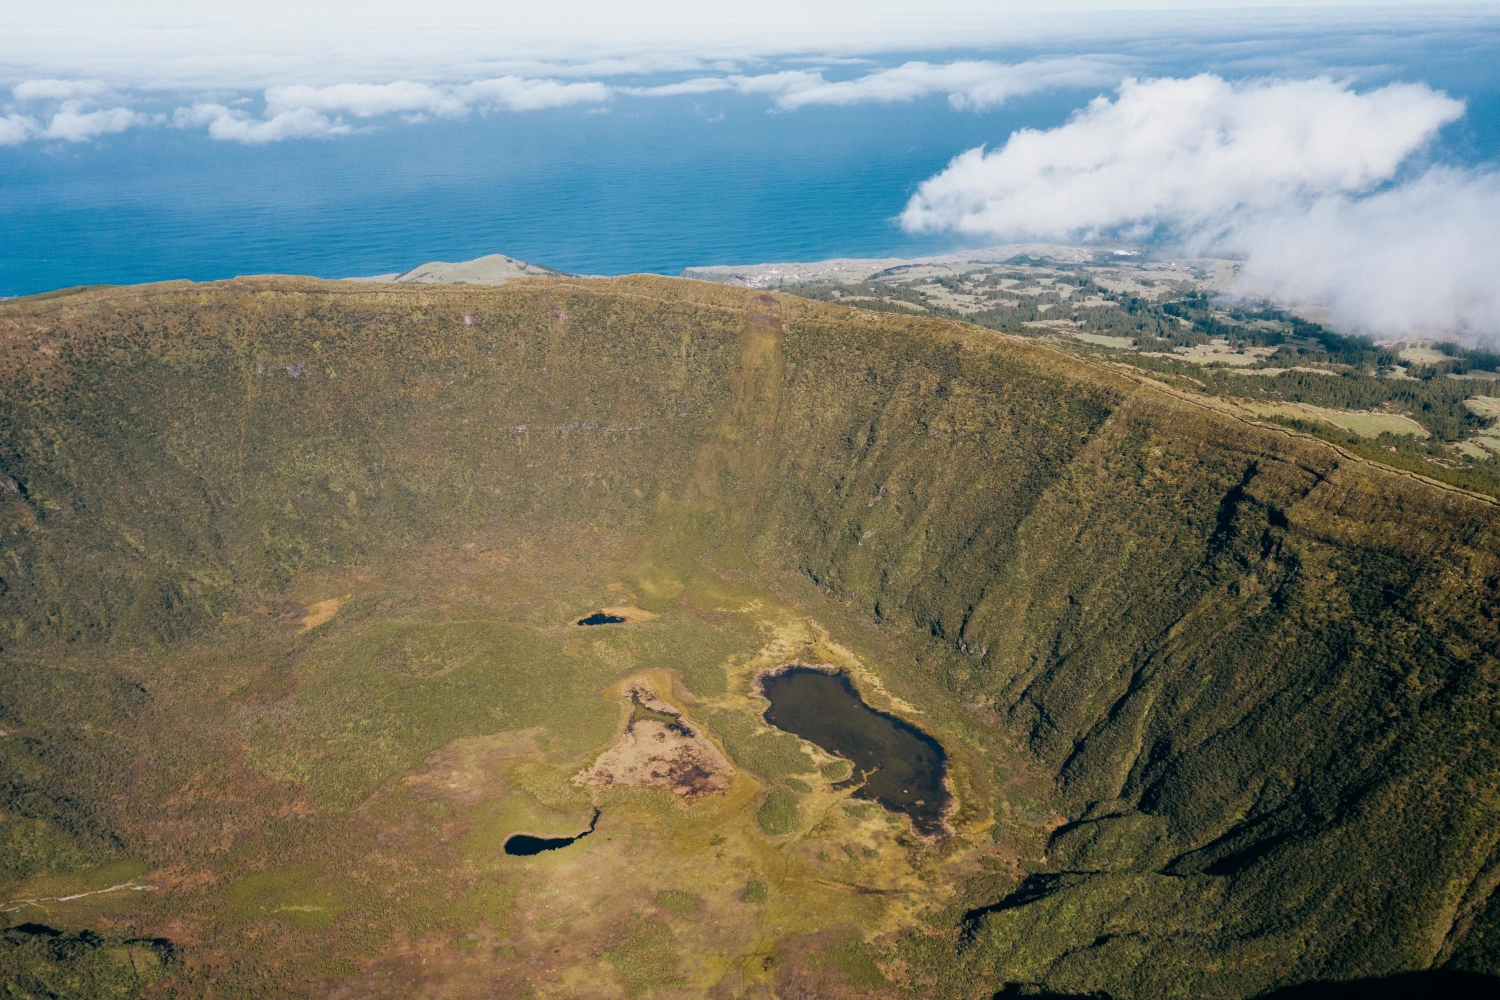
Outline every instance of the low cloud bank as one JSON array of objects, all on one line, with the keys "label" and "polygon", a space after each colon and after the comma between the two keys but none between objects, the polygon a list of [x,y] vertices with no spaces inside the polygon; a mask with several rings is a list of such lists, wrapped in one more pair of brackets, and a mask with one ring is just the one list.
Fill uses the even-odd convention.
[{"label": "low cloud bank", "polygon": [[268,116],[301,110],[349,114],[362,118],[396,113],[411,115],[429,114],[440,117],[461,117],[473,111],[487,112],[497,110],[528,111],[608,101],[612,90],[600,82],[561,82],[554,80],[507,76],[459,85],[438,85],[400,81],[388,84],[340,84],[326,87],[294,86],[273,87],[264,92]]},{"label": "low cloud bank", "polygon": [[100,80],[69,80],[48,78],[24,81],[11,90],[14,102],[0,118],[0,146],[13,145],[32,140],[79,142],[163,120],[163,116],[147,114],[129,107]]},{"label": "low cloud bank", "polygon": [[1490,344],[1500,341],[1500,251],[1495,236],[1500,213],[1500,175],[1435,168],[1413,180],[1365,198],[1335,197],[1320,199],[1305,211],[1265,215],[1234,232],[1234,245],[1245,255],[1240,290],[1247,295],[1324,306],[1342,325],[1385,336],[1455,334]]},{"label": "low cloud bank", "polygon": [[202,102],[175,111],[171,122],[181,128],[206,127],[211,139],[257,144],[304,138],[325,138],[350,134],[357,130],[343,116],[365,119],[396,114],[413,123],[430,117],[459,118],[474,112],[487,113],[499,110],[528,111],[607,101],[611,95],[610,89],[597,82],[566,82],[510,76],[447,86],[401,81],[385,84],[341,84],[323,87],[297,85],[268,88],[264,93],[265,113],[261,118],[217,102]]},{"label": "low cloud bank", "polygon": [[1498,29],[1493,3],[1413,0],[1392,6],[1336,0],[1280,5],[1230,0],[931,0],[764,0],[753,4],[698,0],[554,0],[545,4],[515,0],[428,0],[418,8],[403,0],[261,0],[255,4],[168,0],[54,0],[50,3],[0,3],[0,64],[13,78],[105,78],[113,87],[215,94],[258,92],[286,82],[315,85],[401,80],[462,81],[510,74],[561,79],[742,72],[785,59],[837,60],[876,57],[881,66],[916,54],[1029,50],[1066,54],[1103,50],[1178,59],[1188,49],[1217,66],[1391,66],[1408,58],[1415,40],[1435,51],[1482,48]]},{"label": "low cloud bank", "polygon": [[1489,231],[1500,214],[1500,182],[1494,174],[1412,165],[1444,126],[1463,116],[1463,104],[1422,84],[1395,84],[1362,93],[1328,79],[1227,82],[1214,75],[1186,79],[1126,80],[1114,97],[1099,97],[1058,129],[1016,131],[1000,149],[970,149],[921,185],[901,216],[902,227],[913,232],[953,231],[1004,239],[1158,238],[1200,251],[1244,256],[1240,291],[1294,305],[1321,305],[1344,327],[1384,336],[1453,332],[1494,340],[1500,329],[1500,248]]},{"label": "low cloud bank", "polygon": [[253,145],[299,138],[317,138],[348,134],[354,129],[339,119],[329,117],[309,108],[298,108],[279,112],[263,118],[255,118],[238,109],[215,103],[201,103],[188,108],[179,108],[173,117],[173,124],[179,128],[206,127],[212,139]]},{"label": "low cloud bank", "polygon": [[244,109],[249,99],[240,99],[231,106],[212,99],[180,107],[171,114],[140,112],[122,103],[125,99],[98,81],[46,79],[24,81],[12,89],[13,103],[0,114],[0,147],[36,140],[84,141],[139,126],[168,124],[181,128],[205,128],[212,139],[257,144],[304,138],[325,138],[351,134],[358,129],[343,119],[345,115],[358,119],[398,114],[411,123],[432,117],[457,118],[476,112],[483,114],[501,110],[521,112],[609,101],[614,91],[597,81],[570,82],[507,76],[460,84],[444,85],[398,81],[386,84],[347,83],[321,87],[298,85],[270,87],[264,91],[264,114],[257,117]]},{"label": "low cloud bank", "polygon": [[65,102],[50,115],[42,117],[13,113],[0,117],[0,146],[17,144],[31,140],[51,140],[69,142],[83,142],[108,134],[122,132],[130,128],[162,121],[161,116],[148,115],[126,107],[114,107],[91,110],[79,102]]},{"label": "low cloud bank", "polygon": [[1014,64],[972,60],[940,64],[913,61],[846,80],[828,80],[822,71],[798,69],[749,75],[729,71],[650,87],[611,85],[599,80],[565,80],[508,75],[459,83],[438,83],[402,80],[386,83],[342,83],[325,86],[277,85],[263,90],[264,112],[257,116],[244,109],[248,98],[225,104],[220,97],[177,108],[171,115],[136,112],[99,80],[27,80],[12,89],[13,103],[0,118],[0,146],[47,139],[78,141],[140,125],[168,122],[180,128],[206,128],[211,138],[252,144],[350,134],[372,123],[357,126],[346,120],[399,116],[410,124],[433,118],[458,119],[473,113],[518,112],[603,104],[617,96],[656,98],[724,92],[767,96],[775,108],[790,111],[807,106],[903,102],[944,94],[954,109],[980,111],[998,106],[1013,97],[1052,89],[1111,86],[1123,76],[1125,59],[1103,56],[1083,56],[1026,61]]},{"label": "low cloud bank", "polygon": [[945,93],[951,106],[959,110],[986,110],[1000,105],[1011,98],[1048,90],[1108,86],[1122,78],[1125,60],[1117,57],[1081,56],[1036,60],[1007,64],[984,60],[959,61],[943,64],[913,61],[847,80],[829,81],[821,71],[792,70],[755,75],[702,76],[672,84],[622,90],[634,96],[667,96],[728,91],[769,95],[779,109],[790,110],[812,105],[844,105],[906,102]]}]

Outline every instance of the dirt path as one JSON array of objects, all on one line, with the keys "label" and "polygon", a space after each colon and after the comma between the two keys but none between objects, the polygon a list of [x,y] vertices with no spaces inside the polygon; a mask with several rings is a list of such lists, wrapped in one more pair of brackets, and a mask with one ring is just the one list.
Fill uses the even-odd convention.
[{"label": "dirt path", "polygon": [[17,899],[10,900],[6,906],[0,909],[0,913],[14,912],[28,906],[36,906],[44,908],[42,904],[52,902],[68,902],[89,896],[124,891],[156,891],[157,886],[151,885],[135,884],[137,880],[133,879],[104,889],[88,891],[62,897],[44,897]]}]

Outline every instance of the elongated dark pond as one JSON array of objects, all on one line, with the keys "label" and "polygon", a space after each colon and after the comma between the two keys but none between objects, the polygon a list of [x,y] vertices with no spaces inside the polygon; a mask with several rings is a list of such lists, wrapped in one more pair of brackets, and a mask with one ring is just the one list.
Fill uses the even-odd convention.
[{"label": "elongated dark pond", "polygon": [[853,796],[875,801],[887,809],[908,814],[919,833],[936,834],[943,832],[942,818],[950,797],[944,784],[947,756],[937,740],[901,719],[876,710],[864,703],[846,676],[796,666],[762,680],[762,692],[771,703],[764,716],[768,724],[806,739],[831,753],[849,759],[855,768],[850,782],[862,784]]},{"label": "elongated dark pond", "polygon": [[595,809],[589,827],[583,832],[573,837],[543,838],[525,834],[515,834],[508,838],[503,845],[504,852],[509,855],[520,856],[532,856],[547,851],[556,850],[570,845],[594,832],[600,813],[599,809]]}]

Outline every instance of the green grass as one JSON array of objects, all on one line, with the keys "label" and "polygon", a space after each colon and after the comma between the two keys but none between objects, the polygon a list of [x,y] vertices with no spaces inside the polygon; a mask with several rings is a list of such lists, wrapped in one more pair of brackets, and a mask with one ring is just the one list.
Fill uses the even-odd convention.
[{"label": "green grass", "polygon": [[819,770],[822,776],[828,780],[835,783],[847,780],[852,774],[852,763],[846,760],[836,760],[823,765]]},{"label": "green grass", "polygon": [[225,900],[229,906],[252,918],[291,924],[302,930],[322,930],[327,928],[343,908],[332,887],[323,884],[307,873],[299,871],[282,871],[245,876],[230,884],[225,891]]},{"label": "green grass", "polygon": [[706,722],[723,739],[725,746],[738,765],[768,781],[775,781],[789,775],[812,773],[816,767],[798,737],[768,727],[759,719],[747,712],[731,710],[716,710],[707,715]]},{"label": "green grass", "polygon": [[618,707],[594,694],[620,671],[588,655],[566,656],[563,639],[546,639],[533,631],[496,620],[445,622],[399,620],[376,623],[315,645],[297,670],[300,690],[289,714],[247,715],[242,727],[261,767],[305,783],[316,803],[334,810],[353,808],[390,777],[417,768],[429,753],[455,739],[546,724],[560,753],[577,752],[605,741],[616,723]]},{"label": "green grass", "polygon": [[677,916],[688,916],[701,906],[703,900],[697,895],[688,891],[672,889],[665,889],[657,893],[655,900],[657,906]]},{"label": "green grass", "polygon": [[791,791],[785,788],[775,788],[767,796],[757,813],[757,820],[762,830],[769,836],[781,836],[796,830],[799,820],[799,806],[797,796]]},{"label": "green grass", "polygon": [[681,987],[685,980],[680,974],[675,938],[666,924],[656,920],[637,920],[621,942],[604,952],[604,956],[614,967],[629,997],[639,997],[661,990],[671,990]]},{"label": "green grass", "polygon": [[831,966],[844,972],[850,985],[860,989],[872,989],[887,988],[892,985],[874,961],[875,949],[857,938],[848,938],[829,947],[822,953],[822,960]]},{"label": "green grass", "polygon": [[488,875],[475,880],[451,906],[444,916],[444,924],[457,932],[471,932],[482,925],[497,935],[504,935],[509,929],[514,912],[516,891],[513,884],[495,875]]}]

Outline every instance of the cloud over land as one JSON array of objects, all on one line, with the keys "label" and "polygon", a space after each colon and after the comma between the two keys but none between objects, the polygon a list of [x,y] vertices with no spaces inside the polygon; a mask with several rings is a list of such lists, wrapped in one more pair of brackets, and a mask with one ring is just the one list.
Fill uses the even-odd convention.
[{"label": "cloud over land", "polygon": [[1463,116],[1464,104],[1421,84],[1395,84],[1363,92],[1329,79],[1229,82],[1206,74],[1186,79],[1126,80],[1114,97],[1099,97],[1057,129],[1016,131],[1000,148],[967,150],[917,189],[900,219],[913,232],[949,231],[1007,239],[1159,238],[1201,250],[1243,255],[1242,291],[1296,304],[1324,306],[1340,324],[1376,334],[1396,335],[1431,329],[1492,336],[1500,327],[1500,256],[1484,220],[1500,219],[1500,184],[1489,174],[1440,168],[1418,171],[1411,166],[1444,127]]}]

